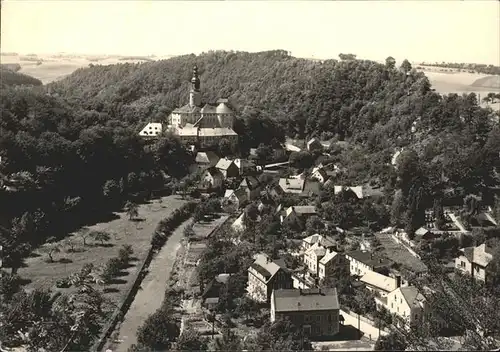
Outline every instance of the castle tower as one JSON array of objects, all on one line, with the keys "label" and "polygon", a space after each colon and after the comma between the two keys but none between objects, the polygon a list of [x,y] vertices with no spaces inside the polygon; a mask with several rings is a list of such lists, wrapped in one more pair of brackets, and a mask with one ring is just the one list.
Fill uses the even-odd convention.
[{"label": "castle tower", "polygon": [[191,85],[190,96],[189,105],[192,107],[199,107],[201,104],[200,84],[200,80],[198,76],[198,69],[196,65],[193,68],[193,75],[191,81]]}]

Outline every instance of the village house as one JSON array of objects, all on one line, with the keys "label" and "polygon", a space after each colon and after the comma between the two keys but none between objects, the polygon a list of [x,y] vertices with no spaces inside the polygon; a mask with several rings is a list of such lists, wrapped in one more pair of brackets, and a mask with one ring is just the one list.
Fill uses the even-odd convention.
[{"label": "village house", "polygon": [[327,249],[325,255],[319,260],[317,276],[320,280],[324,280],[328,278],[333,276],[336,269],[343,266],[347,267],[349,263],[345,260],[345,256],[331,249]]},{"label": "village house", "polygon": [[311,246],[317,243],[326,248],[335,249],[337,245],[335,239],[329,236],[323,236],[318,234],[314,234],[303,239],[302,242],[301,246],[303,251],[304,251],[308,250]]},{"label": "village house", "polygon": [[[236,232],[241,232],[245,231],[246,227],[245,220],[246,214],[245,212],[241,212],[243,213],[235,220],[231,226],[232,229]],[[260,220],[260,216],[259,214],[256,221],[259,222]]]},{"label": "village house", "polygon": [[323,146],[319,139],[315,138],[313,138],[309,140],[306,145],[307,150],[310,152],[317,150],[323,150]]},{"label": "village house", "polygon": [[280,186],[284,193],[296,194],[300,194],[303,192],[305,184],[305,180],[301,178],[280,178],[279,182],[279,186]]},{"label": "village house", "polygon": [[161,134],[164,129],[163,124],[158,122],[150,122],[139,132],[139,136],[144,137],[157,137]]},{"label": "village house", "polygon": [[236,190],[226,190],[225,193],[224,197],[222,201],[222,207],[227,210],[225,211],[234,211],[242,207],[248,200],[246,193],[243,189],[238,189]]},{"label": "village house", "polygon": [[214,168],[210,168],[206,170],[205,170],[202,175],[199,186],[202,189],[210,189],[219,188],[223,186],[224,179],[222,174],[218,169]]},{"label": "village house", "polygon": [[356,195],[358,199],[363,199],[364,197],[363,187],[361,186],[349,187],[336,185],[335,187],[334,185],[334,194],[337,194],[342,192],[345,190],[351,190]]},{"label": "village house", "polygon": [[315,206],[291,206],[286,209],[280,217],[281,223],[288,223],[299,222],[303,224],[306,222],[309,217],[317,214]]},{"label": "village house", "polygon": [[284,194],[284,191],[283,190],[279,185],[275,184],[266,185],[264,197],[265,195],[269,200],[276,201]]},{"label": "village house", "polygon": [[214,152],[210,151],[205,151],[207,152],[199,152],[197,153],[195,158],[195,162],[198,166],[200,169],[204,169],[214,167],[216,166],[220,158]]},{"label": "village house", "polygon": [[340,309],[337,292],[335,288],[325,288],[321,289],[315,288],[313,289],[289,289],[275,290],[272,292],[271,305],[271,323],[283,319],[288,319],[296,326],[302,327],[306,336],[313,338],[335,336],[339,331]]},{"label": "village house", "polygon": [[224,178],[225,179],[239,176],[239,169],[236,165],[233,160],[230,160],[226,158],[222,158],[217,162],[216,167],[222,174]]},{"label": "village house", "polygon": [[254,263],[248,268],[248,283],[247,290],[249,297],[258,302],[269,302],[271,295],[273,289],[282,289],[292,288],[293,283],[290,272],[286,267],[283,259],[273,259],[265,254],[259,254],[254,257],[255,259]]},{"label": "village house", "polygon": [[261,190],[261,184],[257,178],[253,176],[248,176],[243,178],[242,182],[240,183],[239,188],[245,191],[248,200],[252,201],[258,198],[259,198]]},{"label": "village house", "polygon": [[238,167],[240,176],[253,175],[257,174],[256,173],[256,165],[252,162],[248,160],[244,159],[236,158],[238,159],[234,159],[234,164]]},{"label": "village house", "polygon": [[314,179],[323,184],[327,181],[329,177],[326,171],[322,166],[318,166],[318,167],[313,168],[311,175],[311,179]]},{"label": "village house", "polygon": [[493,255],[491,249],[484,243],[479,246],[475,247],[469,247],[460,249],[461,254],[455,259],[455,265],[456,269],[471,276],[472,277],[477,280],[483,281],[483,282],[487,280],[487,268],[490,263],[493,259]]},{"label": "village house", "polygon": [[205,288],[201,296],[203,302],[203,306],[208,309],[214,309],[218,305],[219,299],[219,295],[221,290],[227,283],[231,274],[223,273],[225,274],[218,274],[215,278],[211,280]]},{"label": "village house", "polygon": [[370,270],[364,275],[360,278],[360,282],[364,283],[367,289],[383,297],[387,297],[388,294],[393,291],[397,288],[401,286],[401,278],[399,277],[394,278],[389,276],[384,275]]},{"label": "village house", "polygon": [[390,266],[392,262],[384,258],[378,256],[371,252],[365,252],[357,250],[358,251],[351,251],[346,253],[346,258],[349,262],[350,274],[355,275],[362,277],[369,271],[381,272],[382,271],[388,271]]},{"label": "village house", "polygon": [[311,273],[317,276],[319,269],[319,263],[320,259],[324,257],[328,250],[317,243],[314,243],[304,254],[304,263],[309,271]]},{"label": "village house", "polygon": [[427,310],[425,297],[419,292],[418,288],[411,286],[397,288],[391,292],[384,298],[376,297],[375,302],[379,308],[382,306],[386,308],[391,314],[395,314],[400,317],[405,321],[405,326],[408,327],[424,318]]}]

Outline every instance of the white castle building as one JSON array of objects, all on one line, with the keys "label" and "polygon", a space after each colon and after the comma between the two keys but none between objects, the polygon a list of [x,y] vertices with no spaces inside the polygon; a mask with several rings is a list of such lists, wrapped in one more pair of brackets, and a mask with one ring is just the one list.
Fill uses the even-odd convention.
[{"label": "white castle building", "polygon": [[[234,113],[227,105],[227,99],[218,99],[218,106],[206,104],[202,106],[201,102],[200,83],[197,66],[194,66],[189,97],[189,103],[172,111],[168,118],[168,124],[167,129],[178,135],[183,142],[191,144],[196,144],[201,148],[216,144],[223,138],[227,139],[231,143],[237,143],[238,134],[233,130],[234,117]],[[150,122],[140,133],[141,136],[145,136],[153,137],[158,135],[154,131],[161,131],[157,124]]]}]

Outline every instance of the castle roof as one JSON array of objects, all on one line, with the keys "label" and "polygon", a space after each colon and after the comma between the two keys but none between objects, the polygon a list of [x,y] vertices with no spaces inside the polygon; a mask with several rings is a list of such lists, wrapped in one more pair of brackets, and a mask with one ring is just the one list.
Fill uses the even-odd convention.
[{"label": "castle roof", "polygon": [[231,114],[232,112],[232,110],[223,102],[222,102],[217,106],[216,111],[219,114]]},{"label": "castle roof", "polygon": [[205,104],[203,108],[201,108],[201,113],[216,113],[217,106],[216,108],[216,106],[208,105],[210,104]]},{"label": "castle roof", "polygon": [[173,113],[192,113],[190,114],[196,113],[200,113],[201,111],[200,107],[194,106],[189,105],[191,104],[187,104],[183,106],[174,110],[173,109]]}]

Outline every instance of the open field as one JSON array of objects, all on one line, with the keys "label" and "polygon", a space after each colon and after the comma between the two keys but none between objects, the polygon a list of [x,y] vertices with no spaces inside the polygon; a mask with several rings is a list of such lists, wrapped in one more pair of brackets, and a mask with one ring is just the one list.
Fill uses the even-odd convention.
[{"label": "open field", "polygon": [[[105,296],[113,302],[117,302],[123,297],[123,291],[135,278],[138,270],[137,266],[145,256],[150,248],[150,243],[153,232],[160,221],[168,216],[176,209],[183,205],[186,201],[177,196],[163,197],[161,204],[158,199],[139,206],[139,221],[130,221],[125,213],[116,213],[116,219],[110,221],[89,226],[89,230],[105,231],[111,235],[110,241],[102,245],[88,238],[86,240],[87,245],[83,246],[83,240],[81,236],[82,231],[71,234],[69,238],[75,243],[75,252],[68,252],[69,247],[64,240],[60,241],[62,252],[53,254],[55,263],[47,263],[48,254],[27,258],[25,267],[19,269],[19,275],[24,279],[28,280],[27,288],[51,288],[58,279],[64,278],[78,271],[87,263],[91,263],[97,266],[106,263],[109,259],[117,256],[119,248],[125,244],[131,245],[134,252],[132,257],[136,258],[122,276],[114,280],[112,284],[107,285]],[[44,251],[39,248],[35,253]]]},{"label": "open field", "polygon": [[115,56],[69,55],[60,55],[40,54],[40,55],[27,57],[22,55],[2,55],[0,60],[2,64],[12,64],[17,63],[21,65],[20,73],[26,74],[41,80],[44,84],[59,80],[70,74],[79,68],[87,67],[91,64],[107,65],[121,63],[134,63],[159,60],[170,58],[171,56],[148,58],[120,56]]}]

